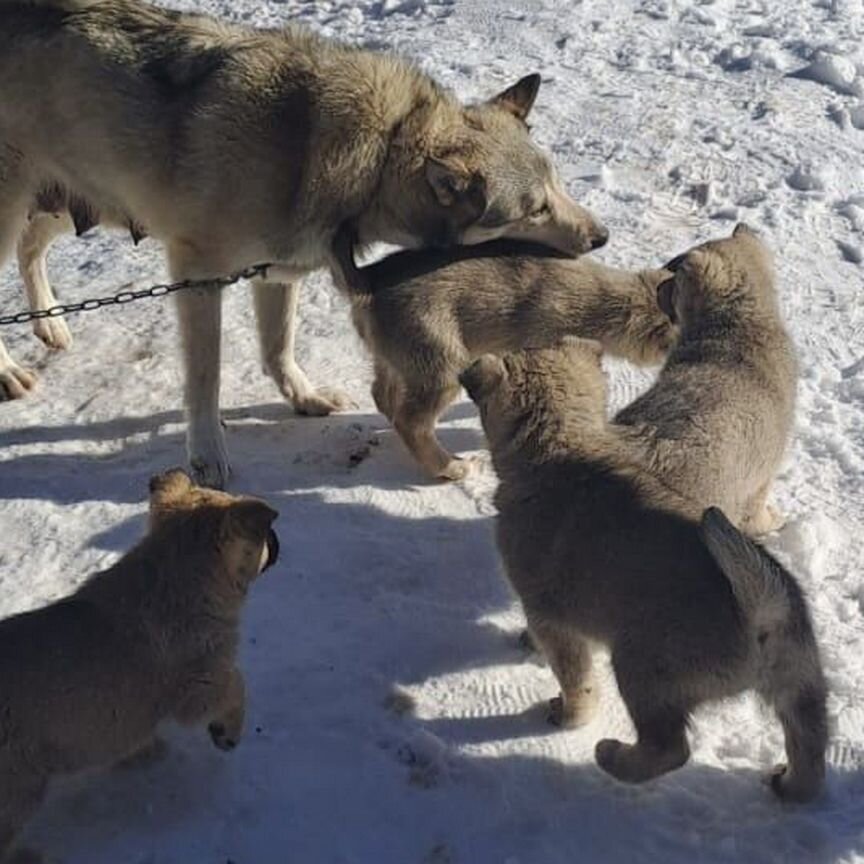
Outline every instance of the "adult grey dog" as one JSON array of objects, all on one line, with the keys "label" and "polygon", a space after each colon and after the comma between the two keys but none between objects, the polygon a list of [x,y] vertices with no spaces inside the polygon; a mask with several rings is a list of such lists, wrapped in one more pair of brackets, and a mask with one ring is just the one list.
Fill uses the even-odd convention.
[{"label": "adult grey dog", "polygon": [[[361,242],[385,241],[402,245],[472,244],[503,235],[538,241],[574,256],[606,242],[606,230],[565,194],[547,157],[532,143],[525,121],[539,87],[539,75],[528,76],[486,103],[466,106],[402,59],[339,45],[295,26],[265,31],[125,0],[0,0],[0,260],[5,258],[39,213],[63,213],[80,233],[101,220],[125,226],[137,237],[148,234],[164,242],[172,277],[207,280],[261,261],[277,264],[254,292],[265,369],[300,413],[325,414],[347,404],[344,395],[330,388],[314,389],[294,359],[294,325],[300,275],[327,263],[331,239],[342,220],[353,220]],[[178,299],[185,364],[189,455],[197,480],[217,487],[225,483],[230,469],[219,417],[220,303],[217,291],[185,292]],[[11,396],[22,395],[34,382],[0,347],[0,383]],[[25,262],[38,263],[54,233],[42,224],[23,244]],[[43,304],[53,299],[43,286],[30,294]]]}]

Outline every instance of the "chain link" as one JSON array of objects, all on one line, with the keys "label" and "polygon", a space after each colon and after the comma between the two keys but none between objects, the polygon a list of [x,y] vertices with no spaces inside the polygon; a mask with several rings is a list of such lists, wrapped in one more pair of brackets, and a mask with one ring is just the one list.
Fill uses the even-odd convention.
[{"label": "chain link", "polygon": [[265,278],[271,264],[256,264],[227,276],[208,279],[188,280],[165,284],[158,284],[146,289],[134,290],[125,290],[110,296],[89,299],[76,303],[63,304],[42,310],[26,311],[11,315],[0,316],[0,326],[26,323],[37,319],[57,317],[66,314],[93,311],[109,305],[121,305],[151,297],[163,297],[181,290],[194,289],[211,289],[215,287],[227,287],[240,281],[260,277]]}]

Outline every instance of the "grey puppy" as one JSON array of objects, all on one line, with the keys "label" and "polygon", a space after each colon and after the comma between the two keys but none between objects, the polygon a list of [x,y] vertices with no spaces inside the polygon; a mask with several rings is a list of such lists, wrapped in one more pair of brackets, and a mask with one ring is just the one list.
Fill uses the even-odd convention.
[{"label": "grey puppy", "polygon": [[797,373],[794,349],[780,317],[769,251],[751,229],[740,223],[730,238],[709,242],[691,250],[667,265],[676,275],[659,287],[659,303],[682,330],[653,387],[617,414],[615,422],[632,449],[635,458],[668,485],[704,506],[718,505],[737,526],[754,535],[776,529],[783,521],[766,500],[788,443],[793,423]]},{"label": "grey puppy", "polygon": [[608,645],[618,686],[636,729],[635,745],[607,738],[595,746],[598,766],[623,782],[643,782],[683,765],[690,756],[686,728],[691,712],[704,701],[724,698],[752,688],[773,707],[784,729],[788,764],[773,775],[772,786],[781,798],[803,802],[817,795],[823,783],[827,731],[825,682],[805,598],[795,579],[766,551],[734,527],[716,507],[706,511],[700,522],[693,504],[657,480],[651,472],[630,459],[606,420],[604,379],[596,350],[583,343],[498,357],[484,355],[462,375],[463,384],[478,405],[500,483],[496,496],[498,544],[508,578],[522,601],[532,636],[542,647],[561,686],[561,697],[553,703],[553,719],[568,725],[586,722],[598,699],[592,673],[591,642]]},{"label": "grey puppy", "polygon": [[398,253],[357,271],[354,266],[350,233],[346,230],[334,245],[334,279],[351,298],[353,322],[375,359],[375,377],[372,390],[377,408],[389,419],[414,457],[431,477],[455,481],[465,476],[471,463],[446,452],[435,435],[436,420],[459,393],[458,375],[471,361],[486,352],[500,353],[552,343],[569,334],[597,340],[607,352],[641,364],[660,362],[673,343],[676,329],[657,304],[657,287],[672,274],[665,270],[624,271],[583,258],[574,261],[536,245],[508,239],[450,250],[428,250]]}]

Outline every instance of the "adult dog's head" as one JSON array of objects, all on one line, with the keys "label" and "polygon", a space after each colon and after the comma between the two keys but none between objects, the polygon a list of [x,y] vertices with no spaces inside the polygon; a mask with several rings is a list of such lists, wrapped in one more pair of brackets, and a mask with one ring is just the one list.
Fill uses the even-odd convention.
[{"label": "adult dog's head", "polygon": [[375,203],[359,221],[360,241],[381,240],[408,247],[427,246],[472,245],[503,236],[534,241],[575,257],[605,244],[609,233],[590,212],[576,204],[564,190],[550,160],[531,139],[526,120],[536,98],[541,76],[529,75],[486,102],[464,106],[440,91],[421,99],[395,131]]},{"label": "adult dog's head", "polygon": [[279,542],[272,525],[279,513],[260,500],[196,486],[183,469],[173,469],[150,478],[149,518],[151,539],[161,534],[165,539],[166,555],[175,555],[181,567],[196,568],[212,574],[218,584],[244,596],[250,582],[278,560]]}]

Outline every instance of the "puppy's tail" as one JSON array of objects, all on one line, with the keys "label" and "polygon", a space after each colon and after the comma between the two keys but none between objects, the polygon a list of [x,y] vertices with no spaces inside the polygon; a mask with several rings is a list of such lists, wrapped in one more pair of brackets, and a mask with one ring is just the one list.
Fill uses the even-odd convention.
[{"label": "puppy's tail", "polygon": [[784,728],[789,766],[771,778],[775,792],[782,797],[797,801],[809,800],[821,790],[825,772],[824,755],[827,743],[826,687],[819,654],[805,597],[795,578],[760,545],[739,531],[718,508],[711,507],[704,512],[701,525],[703,539],[709,552],[729,581],[742,613],[750,640],[750,657],[755,689],[773,706]]},{"label": "puppy's tail", "polygon": [[701,522],[702,537],[709,552],[728,579],[741,609],[747,620],[760,633],[769,634],[784,626],[799,605],[806,614],[802,591],[794,579],[764,548],[737,529],[719,508],[711,507],[704,511]]}]

